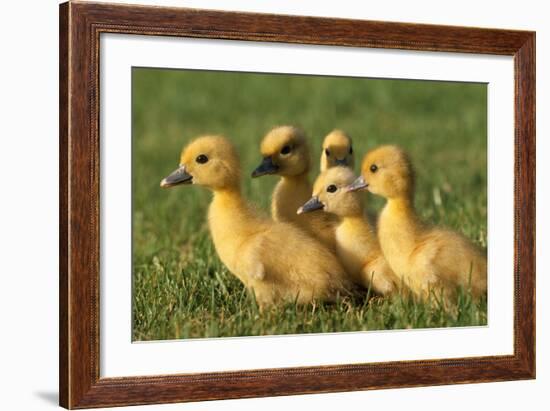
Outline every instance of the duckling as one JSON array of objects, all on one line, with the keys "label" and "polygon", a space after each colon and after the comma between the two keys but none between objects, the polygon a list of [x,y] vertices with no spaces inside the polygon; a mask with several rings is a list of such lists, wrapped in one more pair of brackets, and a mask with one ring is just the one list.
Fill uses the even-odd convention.
[{"label": "duckling", "polygon": [[301,129],[293,126],[280,126],[272,129],[262,140],[260,150],[264,161],[252,172],[252,177],[274,174],[282,177],[275,187],[272,194],[271,211],[272,218],[276,221],[282,221],[295,224],[321,240],[324,244],[333,249],[335,245],[334,230],[335,221],[327,214],[313,214],[301,217],[296,214],[296,210],[306,201],[310,198],[312,187],[309,181],[308,176],[311,164],[310,151],[305,134]]},{"label": "duckling", "polygon": [[326,136],[323,142],[320,164],[320,169],[322,173],[331,167],[338,166],[350,167],[349,168],[354,169],[354,157],[351,137],[342,130],[335,129]]},{"label": "duckling", "polygon": [[208,224],[215,248],[222,262],[249,289],[253,291],[261,308],[284,300],[305,304],[313,300],[334,301],[341,295],[346,295],[353,285],[335,255],[313,237],[291,224],[274,221],[259,214],[241,195],[240,176],[240,163],[234,147],[226,138],[218,136],[201,136],[190,143],[182,150],[179,168],[162,180],[160,185],[165,188],[185,184],[194,184],[208,187],[214,194],[208,213]]},{"label": "duckling", "polygon": [[382,250],[393,271],[404,278],[404,282],[420,297],[424,297],[432,290],[440,290],[447,299],[454,296],[458,286],[471,291],[475,298],[487,293],[487,265],[486,254],[462,235],[443,228],[429,226],[421,221],[414,208],[414,193],[415,179],[410,157],[399,147],[389,145],[376,148],[363,158],[361,175],[346,189],[353,191],[366,188],[371,192],[386,199],[386,203],[379,217],[378,226],[378,235]]},{"label": "duckling", "polygon": [[339,222],[336,228],[336,246],[337,254],[347,272],[353,275],[355,282],[367,288],[371,286],[374,291],[382,295],[387,295],[397,291],[400,283],[397,277],[391,269],[383,256],[376,234],[364,214],[361,196],[357,193],[345,190],[345,188],[355,180],[355,175],[349,168],[340,166],[331,168],[320,174],[314,184],[313,197],[297,210],[298,214],[319,210],[339,216]]},{"label": "duckling", "polygon": [[[328,168],[338,166],[349,167],[352,171],[354,168],[354,155],[351,138],[348,134],[341,130],[335,129],[326,136],[323,142],[320,164],[320,168],[321,172],[325,172]],[[371,210],[367,210],[366,214],[370,224],[376,228],[376,214]]]}]

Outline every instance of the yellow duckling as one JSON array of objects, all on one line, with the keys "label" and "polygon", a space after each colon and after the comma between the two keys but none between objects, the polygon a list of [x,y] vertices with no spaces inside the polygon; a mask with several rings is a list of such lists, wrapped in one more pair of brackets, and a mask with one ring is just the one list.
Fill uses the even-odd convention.
[{"label": "yellow duckling", "polygon": [[341,130],[336,129],[329,133],[325,138],[322,145],[322,150],[320,164],[321,173],[325,171],[329,168],[336,166],[344,166],[353,169],[354,167],[354,158],[351,137]]},{"label": "yellow duckling", "polygon": [[382,146],[367,154],[362,163],[362,175],[346,189],[353,191],[366,188],[371,192],[386,198],[387,202],[379,217],[378,226],[378,235],[382,250],[390,266],[398,276],[403,276],[404,281],[418,296],[426,296],[430,290],[441,290],[446,297],[454,296],[458,286],[471,290],[472,294],[477,297],[485,293],[487,289],[487,261],[483,252],[462,235],[446,229],[428,226],[420,221],[414,208],[414,174],[411,162],[407,154],[397,146]]},{"label": "yellow duckling", "polygon": [[338,256],[348,273],[353,274],[355,282],[367,288],[371,285],[373,290],[382,295],[387,295],[397,290],[400,284],[399,280],[387,263],[380,248],[376,234],[364,214],[361,197],[358,193],[346,191],[346,187],[355,180],[354,174],[348,167],[332,167],[320,175],[314,183],[313,197],[298,210],[298,214],[321,209],[325,212],[335,214],[340,220],[336,228],[336,248]]},{"label": "yellow duckling", "polygon": [[[354,168],[354,156],[351,137],[348,134],[341,130],[335,129],[326,136],[323,142],[320,164],[320,170],[323,172],[332,167],[338,166],[349,167],[352,171]],[[370,223],[374,226],[376,226],[376,216],[372,211],[367,211],[367,217]]]},{"label": "yellow duckling", "polygon": [[288,223],[275,222],[258,214],[248,202],[241,196],[240,183],[240,163],[234,147],[226,138],[218,136],[202,136],[193,141],[184,148],[181,155],[179,168],[160,182],[162,187],[171,187],[182,184],[195,184],[207,187],[213,191],[213,199],[209,207],[208,218],[209,229],[218,255],[227,268],[255,293],[258,303],[262,306],[285,300],[307,303],[313,300],[334,301],[339,294],[346,294],[351,286],[336,256],[319,242],[298,228]]},{"label": "yellow duckling", "polygon": [[260,150],[264,161],[252,172],[252,177],[274,174],[282,177],[275,187],[272,194],[271,211],[273,220],[288,222],[295,224],[321,240],[327,246],[334,248],[335,243],[334,232],[334,219],[327,215],[319,214],[314,214],[301,217],[296,214],[296,210],[310,198],[312,187],[309,181],[308,176],[311,164],[310,151],[305,134],[301,129],[293,126],[282,126],[272,129],[262,140]]}]

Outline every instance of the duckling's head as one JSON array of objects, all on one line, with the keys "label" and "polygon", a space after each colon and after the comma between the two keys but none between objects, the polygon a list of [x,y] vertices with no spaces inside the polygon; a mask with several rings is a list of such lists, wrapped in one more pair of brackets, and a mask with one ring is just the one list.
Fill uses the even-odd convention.
[{"label": "duckling's head", "polygon": [[166,188],[184,184],[196,184],[204,186],[214,190],[234,189],[239,188],[240,182],[240,167],[238,155],[234,147],[228,139],[220,136],[203,136],[197,138],[187,145],[181,152],[179,168],[161,181],[161,187]]},{"label": "duckling's head", "polygon": [[362,200],[360,194],[346,189],[355,179],[355,175],[351,169],[346,167],[333,167],[321,173],[314,183],[313,194],[312,198],[306,202],[303,206],[298,209],[297,213],[300,214],[321,209],[326,212],[332,213],[340,217],[345,217],[361,215],[363,208]]},{"label": "duckling's head", "polygon": [[325,171],[329,168],[336,166],[345,166],[353,169],[354,165],[354,158],[352,145],[352,141],[349,135],[340,130],[334,130],[326,136],[322,145],[321,164],[321,171]]},{"label": "duckling's head", "polygon": [[253,171],[252,177],[258,177],[263,175],[274,174],[285,176],[299,176],[309,171],[310,163],[309,149],[305,133],[299,128],[292,126],[281,126],[273,129],[263,138],[260,149],[263,159],[262,163]]},{"label": "duckling's head", "polygon": [[404,150],[396,146],[388,145],[379,147],[366,154],[363,160],[361,170],[361,176],[348,186],[348,190],[354,191],[366,188],[373,193],[387,198],[412,197],[414,190],[414,172],[410,158]]}]

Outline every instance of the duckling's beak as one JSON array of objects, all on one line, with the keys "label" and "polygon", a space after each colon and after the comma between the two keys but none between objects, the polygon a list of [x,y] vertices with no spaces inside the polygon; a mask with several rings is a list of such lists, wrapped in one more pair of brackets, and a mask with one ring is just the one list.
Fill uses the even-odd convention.
[{"label": "duckling's beak", "polygon": [[182,166],[176,170],[169,175],[161,181],[160,186],[163,188],[167,188],[172,187],[183,184],[190,184],[193,178],[190,174],[186,172],[185,167],[186,166]]},{"label": "duckling's beak", "polygon": [[338,166],[348,166],[348,163],[346,158],[342,158],[344,159],[335,159],[335,165]]},{"label": "duckling's beak", "polygon": [[321,201],[320,202],[317,196],[313,197],[297,210],[298,215],[303,213],[310,212],[317,210],[323,209],[325,206]]},{"label": "duckling's beak", "polygon": [[364,180],[363,176],[359,176],[355,181],[346,187],[345,186],[345,191],[349,192],[351,191],[352,192],[360,190],[366,188],[369,184]]},{"label": "duckling's beak", "polygon": [[252,176],[253,178],[261,176],[270,174],[274,174],[279,170],[278,166],[274,164],[271,156],[267,156],[269,157],[264,157],[264,158],[261,164],[252,172]]}]

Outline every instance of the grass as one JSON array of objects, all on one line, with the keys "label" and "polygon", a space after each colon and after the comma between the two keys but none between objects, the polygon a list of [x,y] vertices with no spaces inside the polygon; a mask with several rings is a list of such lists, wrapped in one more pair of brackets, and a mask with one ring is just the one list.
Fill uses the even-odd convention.
[{"label": "grass", "polygon": [[[181,187],[170,190],[159,189],[159,181],[177,166],[181,147],[194,136],[206,133],[219,133],[231,138],[241,155],[244,194],[267,212],[276,177],[247,178],[260,159],[258,148],[261,137],[275,124],[298,124],[310,135],[315,159],[319,158],[321,139],[333,128],[341,128],[353,135],[355,152],[360,159],[365,152],[378,145],[388,143],[399,144],[411,153],[417,173],[416,205],[423,219],[460,231],[482,247],[486,247],[487,231],[487,90],[485,84],[230,73],[134,68],[132,77],[133,145],[133,340],[143,340],[283,334],[483,325],[487,323],[486,300],[475,302],[463,292],[455,305],[444,307],[435,299],[422,303],[406,297],[347,299],[331,305],[323,304],[300,307],[288,304],[260,313],[254,299],[220,262],[211,243],[205,218],[210,195],[206,190],[195,187]],[[384,201],[370,195],[368,205],[372,211],[379,211]],[[318,173],[317,163],[311,179]]]}]

